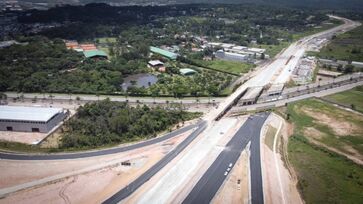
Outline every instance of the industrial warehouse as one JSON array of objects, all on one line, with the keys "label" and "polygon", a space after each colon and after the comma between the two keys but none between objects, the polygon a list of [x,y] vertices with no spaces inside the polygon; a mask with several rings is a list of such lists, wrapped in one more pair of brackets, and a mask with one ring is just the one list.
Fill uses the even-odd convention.
[{"label": "industrial warehouse", "polygon": [[34,132],[47,133],[55,127],[65,118],[66,118],[67,114],[65,110],[61,108],[50,108],[30,107],[8,106],[0,106],[0,131],[5,131],[28,132]]}]

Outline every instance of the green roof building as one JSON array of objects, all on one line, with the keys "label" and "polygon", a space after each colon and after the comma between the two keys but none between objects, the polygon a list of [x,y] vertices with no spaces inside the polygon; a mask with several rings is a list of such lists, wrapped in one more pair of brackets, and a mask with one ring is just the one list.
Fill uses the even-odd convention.
[{"label": "green roof building", "polygon": [[106,58],[106,59],[108,58],[107,54],[103,51],[99,50],[92,50],[88,51],[84,51],[83,53],[86,58]]},{"label": "green roof building", "polygon": [[184,68],[179,70],[182,75],[187,76],[193,75],[197,73],[195,70],[187,68]]},{"label": "green roof building", "polygon": [[163,56],[172,60],[176,60],[178,55],[175,53],[165,50],[155,47],[151,46],[150,49],[151,52],[159,54]]}]

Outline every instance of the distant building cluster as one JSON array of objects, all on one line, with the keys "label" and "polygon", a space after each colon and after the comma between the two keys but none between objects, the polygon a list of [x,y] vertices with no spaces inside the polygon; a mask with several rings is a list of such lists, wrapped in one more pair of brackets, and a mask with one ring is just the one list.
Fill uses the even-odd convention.
[{"label": "distant building cluster", "polygon": [[83,52],[84,56],[87,58],[108,59],[108,56],[104,51],[97,49],[96,45],[92,43],[82,44],[80,44],[76,41],[65,41],[65,46],[66,44],[67,49],[71,49],[76,51],[79,52]]},{"label": "distant building cluster", "polygon": [[16,0],[6,0],[2,6],[3,6],[2,10],[5,11],[21,11],[23,10],[18,1]]},{"label": "distant building cluster", "polygon": [[222,48],[215,53],[216,58],[227,60],[243,62],[254,62],[258,59],[262,59],[269,58],[269,57],[270,56],[265,54],[266,50],[265,49],[257,48],[251,48],[243,46],[238,46],[234,44],[226,43],[210,42],[203,46],[205,47]]},{"label": "distant building cluster", "polygon": [[308,58],[304,58],[300,60],[298,65],[297,66],[294,70],[292,76],[292,80],[297,84],[306,84],[312,81],[313,76],[313,72],[316,66],[315,58],[309,57]]}]

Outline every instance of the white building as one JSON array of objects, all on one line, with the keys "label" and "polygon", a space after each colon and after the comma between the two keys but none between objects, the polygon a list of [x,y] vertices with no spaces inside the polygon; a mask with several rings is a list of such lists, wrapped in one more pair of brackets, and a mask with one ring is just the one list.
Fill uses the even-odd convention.
[{"label": "white building", "polygon": [[218,50],[215,54],[216,58],[224,60],[233,61],[244,62],[248,61],[249,57],[246,55],[239,54],[230,52],[226,52],[222,50]]},{"label": "white building", "polygon": [[51,108],[31,107],[9,106],[0,106],[0,131],[7,131],[30,132],[39,132],[46,133],[53,129],[56,126],[67,116],[67,112],[63,109],[59,108]]}]

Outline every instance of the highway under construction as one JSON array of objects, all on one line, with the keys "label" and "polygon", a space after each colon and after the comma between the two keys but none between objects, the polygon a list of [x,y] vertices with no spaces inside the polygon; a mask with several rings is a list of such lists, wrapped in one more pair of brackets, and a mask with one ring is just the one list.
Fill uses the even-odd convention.
[{"label": "highway under construction", "polygon": [[[143,203],[148,204],[153,203],[157,204],[164,203],[209,203],[213,198],[233,168],[241,153],[246,149],[251,150],[250,167],[250,176],[252,182],[250,187],[252,203],[264,203],[263,194],[260,155],[260,141],[261,129],[270,113],[259,113],[243,119],[237,118],[225,117],[228,112],[233,111],[239,103],[243,106],[253,105],[257,103],[264,90],[269,90],[277,96],[282,95],[277,90],[290,79],[292,71],[316,37],[329,36],[348,31],[356,27],[360,24],[351,20],[334,16],[329,17],[344,21],[344,24],[323,32],[312,35],[293,43],[279,54],[269,63],[260,68],[244,83],[234,91],[231,95],[220,101],[218,106],[203,116],[197,123],[165,135],[165,136],[124,147],[81,153],[38,155],[26,155],[7,152],[0,154],[0,159],[11,160],[55,160],[59,162],[116,154],[150,146],[172,139],[178,135],[188,132],[187,136],[147,170],[136,177],[103,200],[104,203]],[[0,190],[0,197],[28,188],[31,184]],[[360,84],[361,77],[359,73],[359,77],[355,78],[356,82]],[[43,185],[52,181],[47,180],[37,185]]]}]

